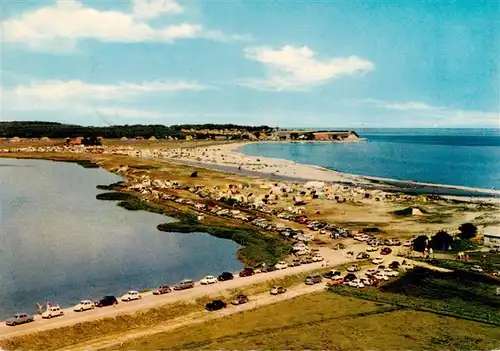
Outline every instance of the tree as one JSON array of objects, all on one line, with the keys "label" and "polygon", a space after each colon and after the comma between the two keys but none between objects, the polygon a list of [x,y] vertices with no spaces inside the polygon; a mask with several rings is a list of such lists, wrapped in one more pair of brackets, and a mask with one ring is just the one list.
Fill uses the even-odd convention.
[{"label": "tree", "polygon": [[441,230],[438,232],[431,238],[430,245],[433,249],[440,250],[448,250],[448,248],[452,245],[453,241],[453,237],[447,232],[443,230]]},{"label": "tree", "polygon": [[470,239],[476,236],[477,232],[477,228],[474,224],[470,223],[464,223],[458,228],[460,232],[459,237],[463,239]]},{"label": "tree", "polygon": [[424,252],[424,251],[428,244],[428,237],[424,235],[419,235],[413,242],[413,250],[417,251],[418,252]]}]

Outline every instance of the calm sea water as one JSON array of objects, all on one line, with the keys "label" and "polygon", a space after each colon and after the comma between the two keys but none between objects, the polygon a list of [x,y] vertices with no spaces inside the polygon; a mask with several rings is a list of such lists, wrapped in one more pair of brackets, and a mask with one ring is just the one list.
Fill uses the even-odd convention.
[{"label": "calm sea water", "polygon": [[95,195],[103,191],[96,189],[96,185],[117,182],[120,178],[101,169],[85,169],[75,164],[33,160],[0,159],[0,320],[19,311],[32,312],[36,311],[36,302],[43,303],[48,300],[68,307],[85,298],[96,299],[107,294],[119,295],[129,289],[153,288],[163,283],[174,283],[184,278],[197,279],[207,274],[218,274],[224,270],[235,271],[241,269],[241,264],[236,258],[237,244],[231,241],[213,237],[207,234],[183,234],[159,232],[156,225],[172,220],[167,217],[142,211],[134,212],[120,208],[113,202],[96,200]]},{"label": "calm sea water", "polygon": [[353,143],[267,143],[247,145],[240,150],[249,155],[288,159],[301,163],[319,165],[332,169],[349,173],[395,179],[483,188],[500,190],[500,133],[498,129],[365,129],[356,131],[362,138],[367,138],[367,142]]}]

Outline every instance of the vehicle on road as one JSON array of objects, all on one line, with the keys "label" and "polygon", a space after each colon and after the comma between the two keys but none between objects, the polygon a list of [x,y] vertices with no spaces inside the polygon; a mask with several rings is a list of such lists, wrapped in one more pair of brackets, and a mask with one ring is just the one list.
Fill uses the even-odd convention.
[{"label": "vehicle on road", "polygon": [[211,302],[206,304],[206,305],[205,309],[208,311],[214,311],[219,310],[226,307],[227,305],[226,303],[221,300],[214,300]]},{"label": "vehicle on road", "polygon": [[281,287],[283,286],[275,286],[271,289],[270,294],[272,295],[276,295],[285,293],[287,290],[288,289]]},{"label": "vehicle on road", "polygon": [[76,312],[81,312],[94,309],[95,308],[95,304],[92,301],[88,300],[82,300],[75,306],[73,310]]},{"label": "vehicle on road", "polygon": [[194,281],[190,279],[184,279],[173,287],[174,290],[183,290],[193,288],[195,285]]},{"label": "vehicle on road", "polygon": [[361,270],[361,268],[356,264],[354,264],[350,266],[347,268],[348,273],[349,272],[356,272]]},{"label": "vehicle on road", "polygon": [[255,274],[255,271],[251,268],[244,268],[243,270],[239,272],[239,276],[242,277],[246,277],[251,276]]},{"label": "vehicle on road", "polygon": [[377,264],[378,265],[382,263],[383,263],[384,259],[381,257],[377,257],[373,259],[372,262],[373,264]]},{"label": "vehicle on road", "polygon": [[370,257],[370,255],[368,253],[364,252],[360,252],[356,257],[356,259],[369,259]]},{"label": "vehicle on road", "polygon": [[392,249],[388,247],[383,247],[385,248],[381,249],[380,253],[383,255],[388,255],[392,253]]},{"label": "vehicle on road", "polygon": [[233,305],[239,305],[244,304],[249,302],[249,300],[247,296],[243,294],[239,294],[231,303]]},{"label": "vehicle on road", "polygon": [[203,285],[207,285],[217,283],[218,281],[216,277],[212,275],[208,275],[201,279],[200,282]]},{"label": "vehicle on road", "polygon": [[234,277],[232,273],[228,272],[223,272],[218,276],[218,280],[221,281],[226,281],[234,279]]},{"label": "vehicle on road", "polygon": [[328,281],[326,285],[329,287],[334,286],[340,285],[344,283],[344,277],[336,276],[335,276]]},{"label": "vehicle on road", "polygon": [[282,261],[281,261],[277,263],[276,263],[274,267],[278,270],[280,270],[288,268],[288,264],[286,262]]},{"label": "vehicle on road", "polygon": [[169,293],[173,290],[167,285],[162,285],[153,291],[153,295],[160,295],[168,293]]},{"label": "vehicle on road", "polygon": [[327,278],[328,279],[332,279],[337,276],[340,276],[341,274],[341,272],[337,270],[330,270],[330,271],[324,274],[323,277]]},{"label": "vehicle on road", "polygon": [[53,306],[49,306],[47,310],[48,311],[43,312],[42,314],[42,318],[47,318],[49,319],[55,317],[64,315],[64,313],[62,309],[61,309],[59,305],[55,305]]},{"label": "vehicle on road", "polygon": [[35,319],[35,317],[26,313],[18,313],[13,316],[7,319],[6,320],[5,322],[7,326],[14,326],[22,324],[27,323],[33,322]]},{"label": "vehicle on road", "polygon": [[306,277],[305,282],[306,285],[312,285],[323,282],[322,281],[322,278],[320,274],[311,274]]},{"label": "vehicle on road", "polygon": [[95,306],[98,307],[104,307],[108,306],[117,305],[118,303],[118,301],[115,296],[106,296],[102,298],[104,299],[98,300],[100,301],[95,302]]},{"label": "vehicle on road", "polygon": [[138,291],[133,290],[129,290],[131,291],[128,291],[123,295],[120,297],[121,301],[126,301],[128,302],[134,300],[138,300],[142,298]]}]

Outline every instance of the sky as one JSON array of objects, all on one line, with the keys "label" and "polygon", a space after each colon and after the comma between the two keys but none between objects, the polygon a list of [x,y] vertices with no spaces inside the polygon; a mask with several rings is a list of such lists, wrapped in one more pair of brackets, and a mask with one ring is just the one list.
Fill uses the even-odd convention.
[{"label": "sky", "polygon": [[446,128],[451,127],[500,128],[499,104],[500,100],[500,1],[442,1],[436,0],[363,1],[223,0],[132,0],[92,1],[63,0],[47,1],[2,1],[1,22],[1,120],[40,120],[86,125],[141,124],[228,123],[285,127],[361,128],[370,127]]}]

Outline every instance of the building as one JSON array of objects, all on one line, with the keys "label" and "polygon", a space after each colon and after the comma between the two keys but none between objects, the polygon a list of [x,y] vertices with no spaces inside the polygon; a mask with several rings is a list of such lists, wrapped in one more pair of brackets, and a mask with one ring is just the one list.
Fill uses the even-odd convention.
[{"label": "building", "polygon": [[483,234],[484,245],[488,247],[500,246],[500,233],[490,234],[485,234],[487,233]]}]

